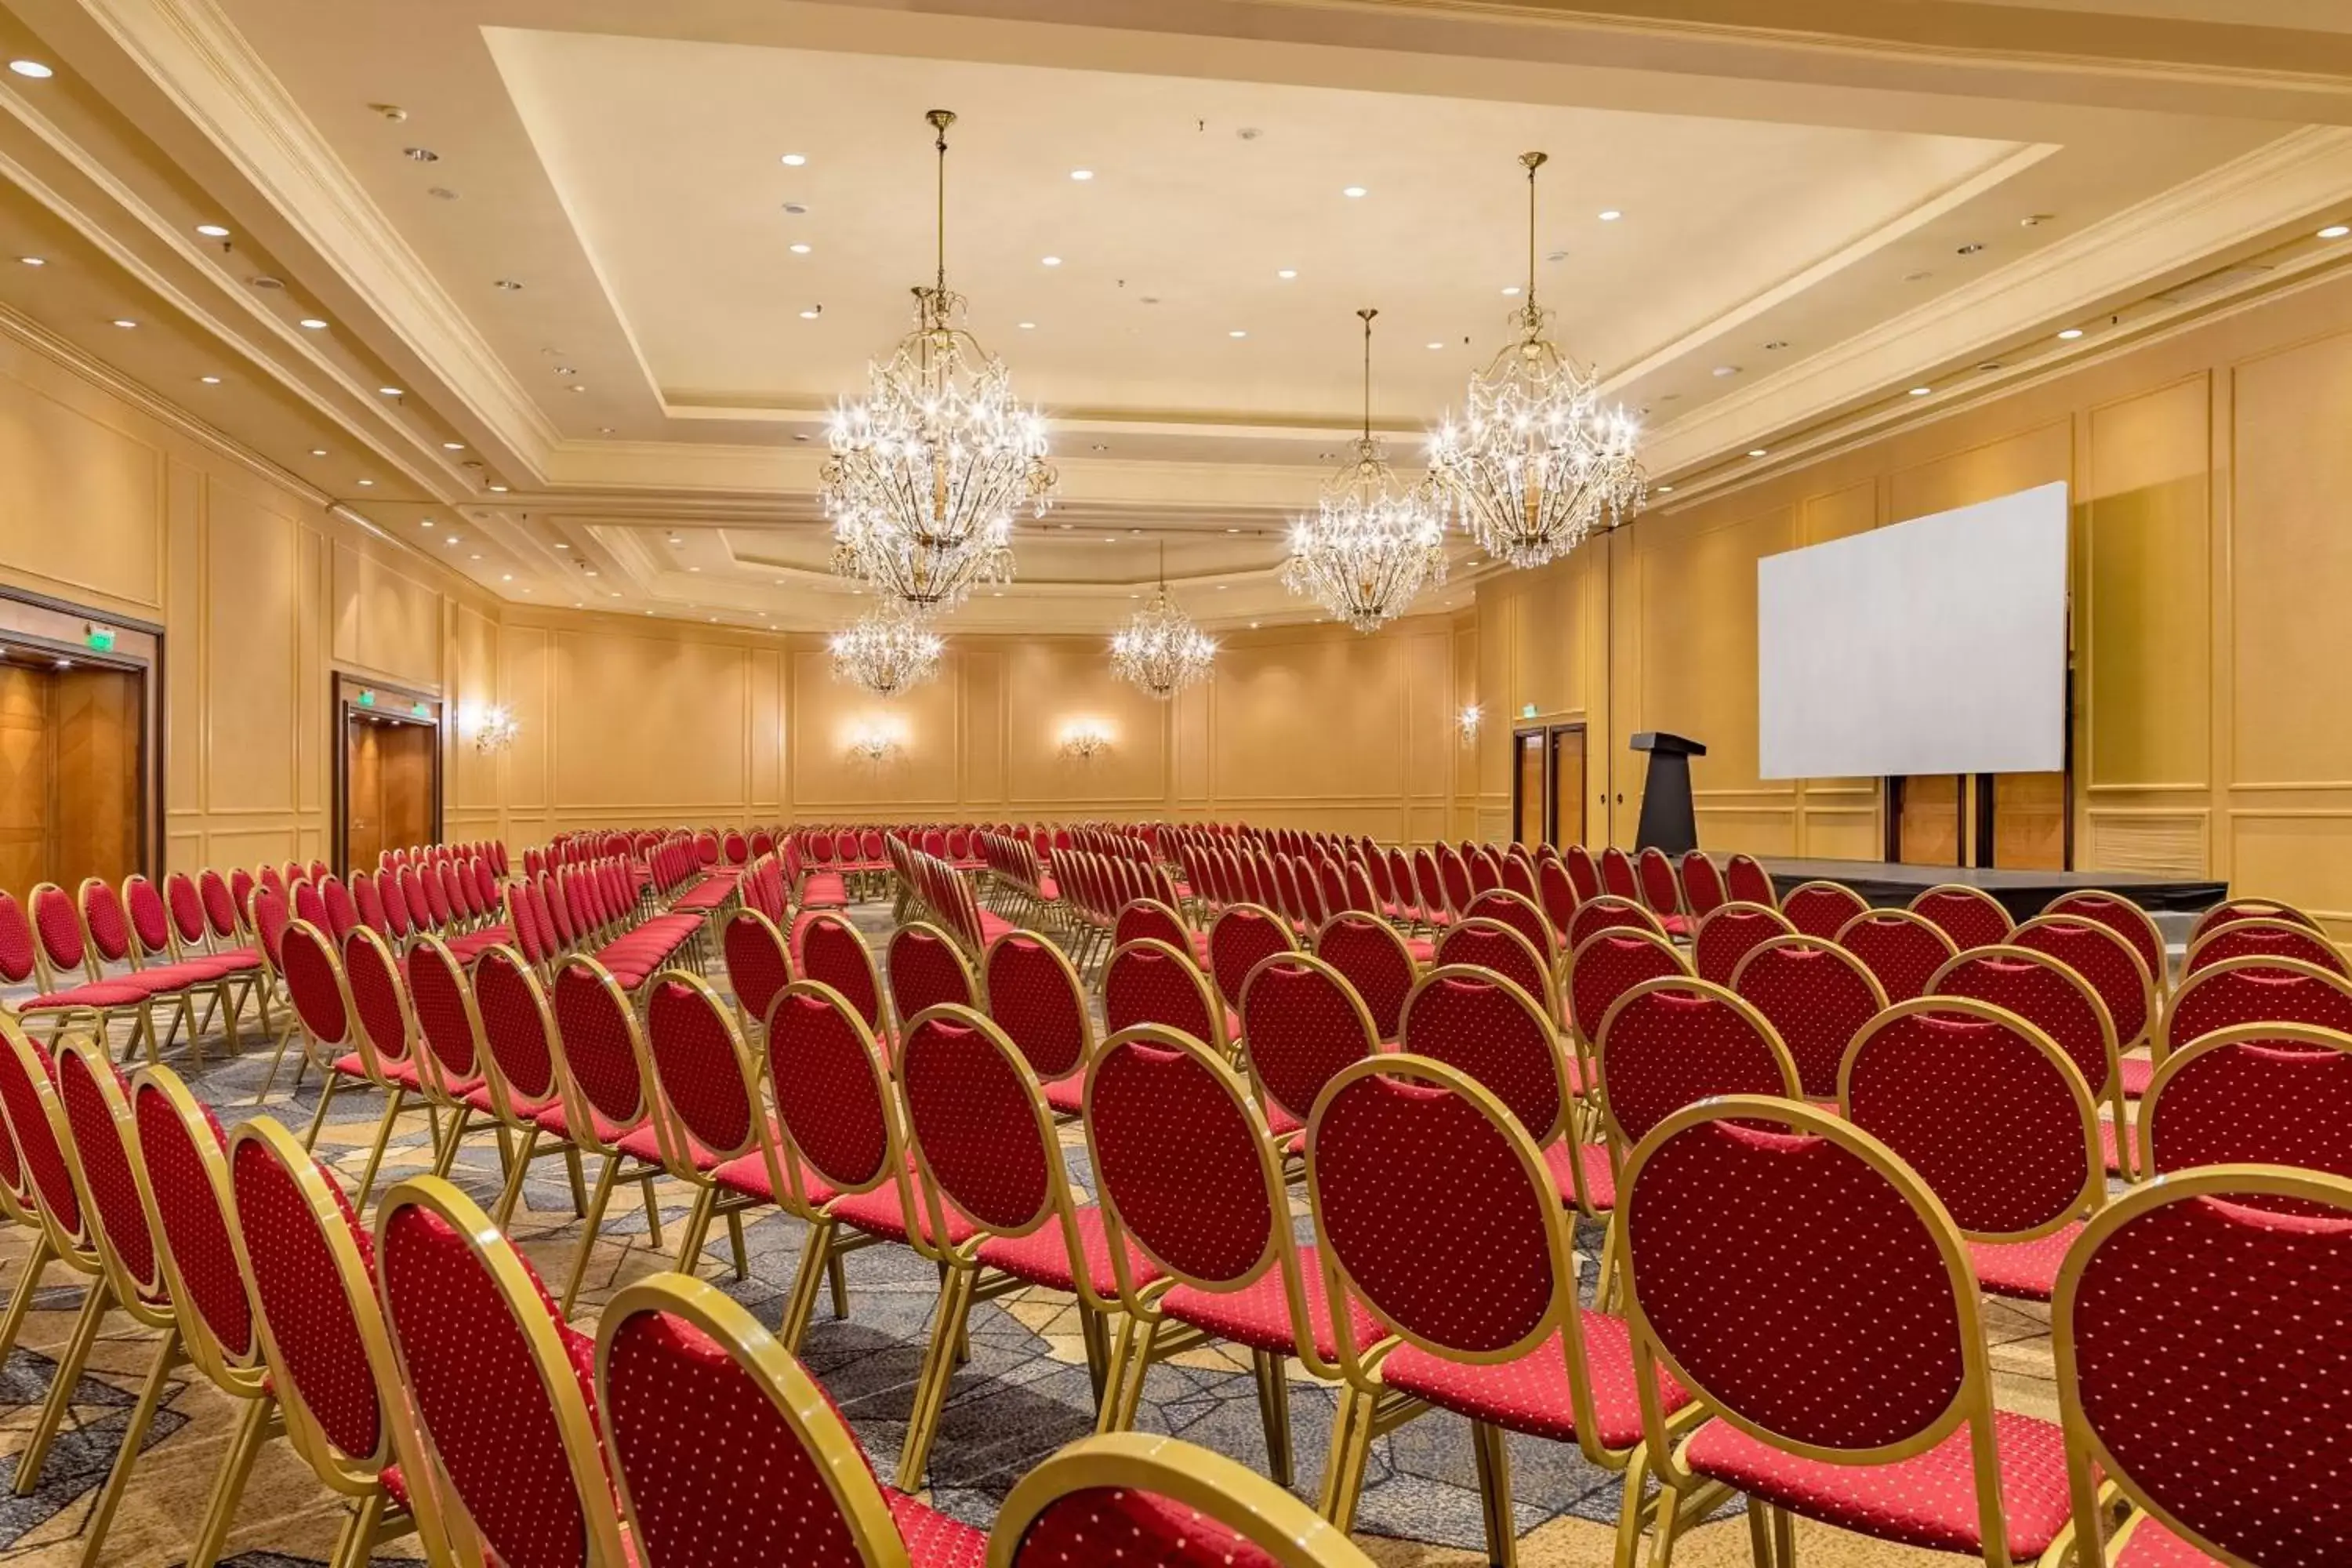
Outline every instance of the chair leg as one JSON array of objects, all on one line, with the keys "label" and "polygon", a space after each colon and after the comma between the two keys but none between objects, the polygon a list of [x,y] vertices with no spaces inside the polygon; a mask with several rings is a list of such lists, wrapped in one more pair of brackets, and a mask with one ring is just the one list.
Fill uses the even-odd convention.
[{"label": "chair leg", "polygon": [[717,1196],[716,1188],[705,1186],[699,1192],[687,1219],[676,1263],[677,1270],[691,1277],[698,1273],[698,1265]]},{"label": "chair leg", "polygon": [[1776,1506],[1770,1510],[1775,1563],[1775,1568],[1797,1568],[1797,1556],[1794,1534],[1794,1517],[1787,1509]]},{"label": "chair leg", "polygon": [[658,1251],[663,1246],[661,1212],[656,1189],[656,1175],[649,1172],[640,1179],[644,1207],[647,1226],[649,1247]]},{"label": "chair leg", "polygon": [[458,1152],[473,1113],[471,1107],[461,1106],[457,1109],[451,1124],[446,1131],[446,1136],[437,1142],[432,1174],[446,1179]]},{"label": "chair leg", "polygon": [[396,1085],[390,1091],[384,1113],[381,1119],[357,1192],[354,1206],[355,1212],[364,1214],[370,1194],[391,1136],[404,1107],[406,1095],[405,1088]]},{"label": "chair leg", "polygon": [[955,1359],[954,1351],[962,1335],[978,1269],[959,1266],[949,1270],[935,1315],[930,1341],[918,1383],[897,1480],[898,1489],[909,1493],[921,1490],[929,1455],[951,1384]]},{"label": "chair leg", "polygon": [[330,1559],[329,1568],[365,1568],[371,1558],[373,1546],[389,1500],[387,1493],[381,1484],[358,1501],[348,1520],[346,1538],[340,1542],[337,1553]]},{"label": "chair leg", "polygon": [[341,1075],[331,1070],[322,1075],[320,1100],[304,1137],[302,1145],[306,1152],[313,1149],[326,1121],[331,1106],[341,1081]]},{"label": "chair leg", "polygon": [[1083,1342],[1096,1404],[1098,1413],[1105,1402],[1110,1356],[1108,1329],[1106,1315],[1097,1311],[1081,1302],[1077,1309]]},{"label": "chair leg", "polygon": [[836,1252],[829,1259],[827,1272],[831,1289],[833,1313],[835,1321],[845,1321],[850,1313],[845,1268],[842,1257]]},{"label": "chair leg", "polygon": [[592,1195],[589,1200],[580,1242],[560,1303],[562,1316],[570,1317],[597,1239],[599,1230],[624,1156],[614,1151],[605,1155]]},{"label": "chair leg", "polygon": [[57,1363],[52,1385],[28,1441],[18,1460],[14,1489],[16,1496],[27,1496],[37,1489],[45,1462],[103,1319],[111,1304],[110,1293],[102,1277],[93,1277],[87,1287],[84,1304],[66,1349]]},{"label": "chair leg", "polygon": [[252,1102],[257,1106],[266,1102],[292,1039],[295,1021],[289,1016],[285,1030],[275,1035],[276,1049],[263,1083]]},{"label": "chair leg", "polygon": [[102,1552],[105,1537],[141,1451],[172,1371],[184,1361],[177,1329],[169,1329],[162,1335],[151,1369],[123,1430],[116,1458],[84,1528],[84,1547],[80,1568],[96,1568]]},{"label": "chair leg", "polygon": [[1343,1532],[1351,1530],[1371,1437],[1372,1400],[1350,1384],[1342,1385],[1331,1436],[1318,1512]]},{"label": "chair leg", "polygon": [[266,1394],[251,1400],[239,1421],[225,1457],[185,1568],[214,1568],[232,1527],[237,1504],[275,1411],[275,1399]]},{"label": "chair leg", "polygon": [[1289,1411],[1286,1358],[1276,1352],[1256,1350],[1252,1355],[1269,1459],[1269,1476],[1280,1486],[1288,1489],[1294,1482],[1295,1465]]},{"label": "chair leg", "polygon": [[833,1254],[833,1244],[839,1222],[824,1215],[813,1221],[804,1243],[778,1335],[784,1348],[797,1355],[814,1308],[820,1285],[828,1274],[838,1275],[841,1260]]},{"label": "chair leg", "polygon": [[22,1325],[47,1267],[54,1257],[47,1230],[43,1228],[37,1232],[32,1247],[26,1259],[5,1318],[0,1320],[0,1365],[5,1365],[20,1333]]},{"label": "chair leg", "polygon": [[511,1163],[502,1192],[492,1217],[494,1225],[502,1231],[506,1228],[521,1193],[539,1142],[541,1130],[534,1125],[526,1135],[519,1158]]},{"label": "chair leg", "polygon": [[581,1152],[576,1145],[566,1146],[563,1152],[569,1183],[571,1186],[576,1217],[585,1218],[588,1200]]},{"label": "chair leg", "polygon": [[742,1226],[741,1210],[731,1210],[725,1215],[736,1280],[740,1281],[748,1279],[748,1259]]},{"label": "chair leg", "polygon": [[1510,1500],[1510,1480],[1506,1432],[1500,1427],[1480,1420],[1472,1422],[1474,1453],[1480,1489],[1487,1547],[1487,1560],[1494,1568],[1516,1568],[1516,1531]]}]

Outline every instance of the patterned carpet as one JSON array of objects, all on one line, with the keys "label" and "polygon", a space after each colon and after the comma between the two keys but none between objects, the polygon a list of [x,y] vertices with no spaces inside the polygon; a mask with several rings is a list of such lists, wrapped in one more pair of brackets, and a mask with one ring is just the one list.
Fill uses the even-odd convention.
[{"label": "patterned carpet", "polygon": [[[1069,1307],[1049,1297],[1024,1291],[974,1310],[970,1363],[959,1372],[931,1463],[935,1503],[984,1527],[1015,1479],[1060,1445],[1092,1430],[1091,1401],[1078,1326]],[[81,1298],[62,1269],[53,1271],[0,1378],[0,1562],[60,1568],[82,1561],[81,1532],[152,1352],[153,1338],[116,1314],[92,1354],[37,1489],[19,1499],[8,1485]],[[836,1321],[821,1307],[803,1352],[887,1476],[898,1454],[938,1280],[932,1268],[902,1249],[878,1246],[849,1257],[850,1316]],[[1484,1560],[1474,1465],[1465,1423],[1441,1412],[1412,1423],[1377,1444],[1359,1520],[1360,1543],[1384,1564],[1465,1565]],[[103,1562],[131,1568],[182,1564],[236,1417],[231,1403],[191,1369],[169,1390],[108,1539]],[[1609,1563],[1621,1481],[1564,1445],[1514,1439],[1511,1453],[1521,1562],[1532,1568]],[[1139,1424],[1214,1448],[1263,1470],[1265,1446],[1246,1359],[1203,1350],[1152,1369]],[[299,1568],[325,1560],[340,1517],[331,1497],[281,1440],[266,1446],[253,1473],[224,1561],[244,1568]],[[669,1267],[691,1193],[669,1182],[658,1186],[667,1249],[653,1250],[634,1189],[617,1193],[577,1309],[583,1328],[618,1286]],[[267,1064],[249,1034],[238,1055],[215,1032],[199,1069],[182,1042],[170,1058],[229,1125],[266,1111],[300,1131],[317,1104],[315,1078],[253,1106]],[[772,1327],[780,1318],[803,1241],[800,1223],[773,1214],[745,1226],[746,1275],[736,1279],[725,1229],[716,1226],[700,1270]],[[1988,1303],[2003,1405],[2055,1418],[2047,1310]],[[539,1162],[510,1230],[543,1277],[560,1290],[580,1236],[562,1161]],[[1298,1490],[1310,1500],[1321,1472],[1334,1402],[1328,1391],[1293,1365],[1292,1412]],[[333,1105],[319,1149],[355,1188],[382,1103],[375,1094],[345,1093]],[[1954,1561],[1801,1526],[1807,1564],[1924,1564]],[[1735,1514],[1684,1537],[1675,1559],[1700,1568],[1748,1562],[1748,1531]],[[429,1162],[427,1121],[421,1110],[404,1116],[377,1190]],[[500,1187],[494,1141],[471,1139],[454,1176],[487,1207]],[[28,1246],[24,1230],[0,1236],[0,1284],[13,1289]],[[1084,1147],[1074,1130],[1064,1134],[1075,1181],[1088,1183]],[[855,911],[871,937],[887,930],[887,905]],[[1601,1238],[1591,1226],[1580,1242],[1589,1259]]]}]

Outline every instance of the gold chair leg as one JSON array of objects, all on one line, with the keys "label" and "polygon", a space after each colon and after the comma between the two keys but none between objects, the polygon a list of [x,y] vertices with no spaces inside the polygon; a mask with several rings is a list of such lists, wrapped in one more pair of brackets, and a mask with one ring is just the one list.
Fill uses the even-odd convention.
[{"label": "gold chair leg", "polygon": [[846,1320],[849,1314],[849,1306],[845,1268],[841,1255],[835,1253],[829,1260],[828,1270],[834,1318],[837,1321]]},{"label": "gold chair leg", "polygon": [[346,1537],[340,1542],[337,1554],[330,1560],[329,1568],[366,1568],[372,1554],[372,1548],[389,1500],[385,1489],[380,1485],[360,1500],[349,1516]]},{"label": "gold chair leg", "polygon": [[37,1232],[32,1247],[26,1259],[5,1318],[0,1320],[0,1365],[5,1365],[20,1333],[22,1325],[47,1267],[54,1257],[47,1232],[45,1227]]},{"label": "gold chair leg", "polygon": [[585,1219],[588,1195],[584,1177],[581,1152],[577,1145],[567,1145],[563,1151],[568,1178],[572,1190],[575,1216]]},{"label": "gold chair leg", "polygon": [[1487,1548],[1487,1560],[1494,1568],[1516,1568],[1516,1531],[1510,1499],[1510,1478],[1506,1432],[1500,1427],[1483,1421],[1472,1422],[1473,1447],[1481,1497]]},{"label": "gold chair leg", "polygon": [[1797,1553],[1794,1534],[1794,1517],[1787,1509],[1775,1506],[1770,1511],[1775,1560],[1775,1568],[1797,1568]]},{"label": "gold chair leg", "polygon": [[931,1337],[918,1382],[897,1480],[898,1489],[910,1493],[921,1490],[928,1465],[928,1458],[950,1388],[955,1363],[954,1350],[961,1336],[978,1271],[971,1268],[950,1268],[935,1316]]},{"label": "gold chair leg", "polygon": [[331,1104],[341,1080],[341,1075],[331,1070],[323,1073],[319,1102],[304,1136],[302,1145],[306,1152],[313,1150],[317,1140],[323,1128]]},{"label": "gold chair leg", "polygon": [[561,1300],[562,1316],[570,1318],[591,1258],[623,1158],[617,1152],[606,1153],[587,1207],[581,1240]]},{"label": "gold chair leg", "polygon": [[1335,1416],[1318,1512],[1343,1532],[1351,1530],[1372,1434],[1370,1426],[1374,1400],[1350,1384],[1341,1388],[1339,1405]]},{"label": "gold chair leg", "polygon": [[404,1109],[406,1094],[404,1087],[395,1085],[390,1091],[384,1113],[381,1119],[357,1192],[354,1211],[364,1215],[373,1186],[398,1118]]},{"label": "gold chair leg", "polygon": [[716,1187],[704,1186],[698,1193],[688,1217],[676,1262],[677,1270],[691,1277],[698,1273],[698,1265],[717,1197]]},{"label": "gold chair leg", "polygon": [[735,1277],[738,1281],[748,1279],[748,1258],[742,1226],[741,1210],[730,1210],[725,1216]]},{"label": "gold chair leg", "polygon": [[519,1157],[511,1163],[504,1187],[493,1215],[493,1223],[501,1231],[505,1230],[522,1191],[541,1135],[541,1130],[534,1126],[527,1133]]},{"label": "gold chair leg", "polygon": [[474,1111],[470,1106],[459,1106],[456,1110],[452,1122],[436,1146],[433,1172],[435,1175],[446,1179],[467,1132]]},{"label": "gold chair leg", "polygon": [[649,1247],[657,1251],[662,1247],[662,1219],[656,1184],[657,1178],[656,1173],[649,1172],[639,1179],[646,1221]]},{"label": "gold chair leg", "polygon": [[224,1458],[194,1544],[184,1568],[214,1568],[233,1525],[236,1510],[255,1459],[268,1430],[275,1405],[274,1398],[266,1394],[250,1400],[236,1427]]},{"label": "gold chair leg", "polygon": [[1649,1468],[1647,1444],[1637,1444],[1630,1455],[1622,1492],[1619,1520],[1612,1568],[1636,1568],[1643,1518],[1643,1502]]},{"label": "gold chair leg", "polygon": [[93,1278],[87,1287],[84,1304],[64,1353],[57,1363],[51,1389],[18,1462],[14,1487],[16,1496],[28,1496],[37,1487],[45,1462],[100,1327],[112,1301],[103,1278]]},{"label": "gold chair leg", "polygon": [[839,1222],[822,1215],[813,1221],[804,1243],[778,1335],[785,1349],[798,1354],[809,1321],[813,1317],[818,1292],[826,1275],[839,1271],[840,1259],[831,1251]]},{"label": "gold chair leg", "polygon": [[163,1331],[149,1373],[122,1432],[115,1461],[83,1528],[82,1568],[95,1568],[100,1558],[107,1531],[127,1486],[172,1371],[183,1362],[180,1339],[175,1328]]},{"label": "gold chair leg", "polygon": [[1286,1490],[1294,1483],[1295,1465],[1289,1411],[1286,1358],[1275,1352],[1255,1351],[1252,1357],[1269,1458],[1269,1476]]}]

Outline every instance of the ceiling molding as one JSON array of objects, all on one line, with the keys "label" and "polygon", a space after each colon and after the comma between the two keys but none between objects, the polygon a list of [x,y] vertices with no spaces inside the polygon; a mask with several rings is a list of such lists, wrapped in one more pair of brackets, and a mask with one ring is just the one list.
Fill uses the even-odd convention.
[{"label": "ceiling molding", "polygon": [[80,0],[85,9],[341,279],[399,338],[404,348],[481,423],[509,447],[535,477],[542,472],[559,432],[320,136],[290,96],[213,0]]}]

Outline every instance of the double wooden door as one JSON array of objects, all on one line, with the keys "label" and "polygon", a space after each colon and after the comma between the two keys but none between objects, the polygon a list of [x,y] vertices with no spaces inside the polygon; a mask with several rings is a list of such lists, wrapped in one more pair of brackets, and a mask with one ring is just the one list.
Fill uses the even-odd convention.
[{"label": "double wooden door", "polygon": [[1558,846],[1584,842],[1586,825],[1586,729],[1580,724],[1523,729],[1514,732],[1514,837],[1522,844],[1549,843]]}]

